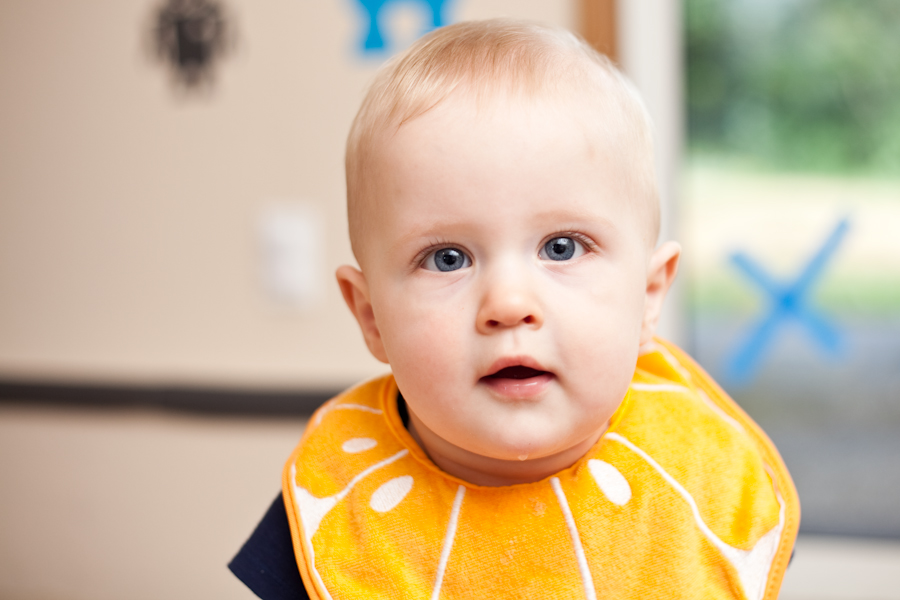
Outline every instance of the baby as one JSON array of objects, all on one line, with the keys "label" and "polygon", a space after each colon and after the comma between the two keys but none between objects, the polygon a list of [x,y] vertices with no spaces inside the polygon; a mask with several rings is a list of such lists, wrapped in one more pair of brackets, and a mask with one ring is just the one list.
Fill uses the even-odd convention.
[{"label": "baby", "polygon": [[648,119],[637,94],[611,63],[566,31],[501,20],[456,24],[431,33],[380,70],[351,129],[346,158],[350,239],[360,267],[343,266],[336,272],[340,288],[373,356],[390,366],[393,375],[355,387],[318,410],[285,471],[284,495],[293,551],[285,551],[309,598],[775,598],[793,545],[800,513],[791,481],[771,442],[701,370],[675,347],[653,338],[663,301],[676,272],[680,249],[674,241],[657,245],[659,210]]}]

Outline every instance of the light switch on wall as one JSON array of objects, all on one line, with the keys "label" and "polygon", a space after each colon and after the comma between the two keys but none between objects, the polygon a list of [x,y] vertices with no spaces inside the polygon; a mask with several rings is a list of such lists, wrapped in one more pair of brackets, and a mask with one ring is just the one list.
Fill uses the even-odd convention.
[{"label": "light switch on wall", "polygon": [[312,207],[297,201],[271,203],[261,211],[259,221],[259,235],[261,251],[261,264],[262,284],[268,296],[277,303],[298,308],[309,308],[321,299],[323,288],[323,264],[324,220]]}]

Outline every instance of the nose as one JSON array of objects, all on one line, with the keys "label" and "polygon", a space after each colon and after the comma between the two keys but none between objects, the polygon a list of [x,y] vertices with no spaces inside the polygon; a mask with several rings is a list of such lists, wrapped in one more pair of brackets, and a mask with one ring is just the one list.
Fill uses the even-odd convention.
[{"label": "nose", "polygon": [[524,274],[505,273],[489,278],[477,316],[477,328],[480,333],[487,334],[514,327],[521,326],[537,329],[543,325],[543,311],[533,285]]}]

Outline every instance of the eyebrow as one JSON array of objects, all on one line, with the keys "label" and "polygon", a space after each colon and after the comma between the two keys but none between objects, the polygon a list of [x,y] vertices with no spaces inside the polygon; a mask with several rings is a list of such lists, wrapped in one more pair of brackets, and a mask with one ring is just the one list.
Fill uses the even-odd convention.
[{"label": "eyebrow", "polygon": [[[396,250],[424,238],[434,237],[441,233],[445,232],[448,227],[447,221],[431,220],[424,225],[417,223],[409,228],[409,232],[401,235],[394,241],[389,246],[391,250]],[[448,226],[452,228],[453,224]]]},{"label": "eyebrow", "polygon": [[598,214],[585,218],[584,211],[575,210],[565,207],[555,207],[553,208],[535,213],[531,216],[537,221],[541,221],[566,222],[574,224],[599,223],[604,228],[614,227],[614,222],[610,219]]}]

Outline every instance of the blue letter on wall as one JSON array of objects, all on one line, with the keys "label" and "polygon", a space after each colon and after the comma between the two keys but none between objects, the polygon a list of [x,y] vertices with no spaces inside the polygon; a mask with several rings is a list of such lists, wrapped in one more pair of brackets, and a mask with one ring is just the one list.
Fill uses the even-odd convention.
[{"label": "blue letter on wall", "polygon": [[384,49],[386,45],[380,28],[379,15],[382,9],[389,4],[399,2],[413,2],[425,5],[431,12],[431,21],[425,27],[426,32],[445,24],[445,16],[444,11],[445,7],[452,0],[357,0],[368,15],[368,29],[361,45],[364,53],[378,52]]}]

